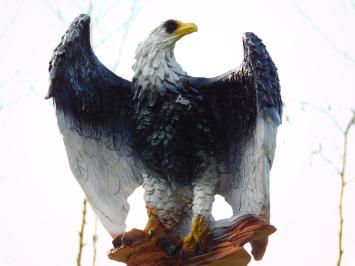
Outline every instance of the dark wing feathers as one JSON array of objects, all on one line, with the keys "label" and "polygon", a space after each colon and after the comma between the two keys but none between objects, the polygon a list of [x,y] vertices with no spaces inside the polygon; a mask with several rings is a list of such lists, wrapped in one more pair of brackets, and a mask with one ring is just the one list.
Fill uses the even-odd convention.
[{"label": "dark wing feathers", "polygon": [[54,54],[49,64],[50,82],[49,90],[46,98],[53,97],[57,109],[62,110],[68,115],[72,115],[76,123],[77,129],[80,134],[93,135],[102,134],[102,130],[119,128],[123,129],[127,128],[128,107],[132,94],[132,87],[131,82],[119,77],[113,73],[102,64],[95,55],[90,44],[90,17],[86,15],[79,15],[72,23],[66,33],[62,38],[61,42],[54,51]]},{"label": "dark wing feathers", "polygon": [[271,119],[273,123],[277,126],[281,124],[282,110],[282,103],[280,93],[280,86],[276,67],[267,51],[265,46],[259,38],[254,34],[249,32],[244,34],[243,38],[244,54],[244,60],[241,67],[241,75],[247,75],[247,77],[253,81],[255,87],[257,103],[259,108],[264,111],[267,116]]},{"label": "dark wing feathers", "polygon": [[55,50],[49,65],[50,77],[50,84],[47,98],[53,98],[55,104],[58,124],[63,136],[69,162],[72,172],[82,187],[91,205],[107,230],[113,235],[125,231],[125,219],[128,213],[129,207],[127,199],[134,189],[142,183],[142,168],[141,163],[132,149],[133,128],[131,120],[130,109],[132,94],[132,83],[117,76],[104,66],[95,55],[90,44],[90,17],[86,15],[80,15],[72,23]]},{"label": "dark wing feathers", "polygon": [[262,112],[277,126],[281,124],[282,110],[282,103],[280,93],[280,88],[277,70],[262,41],[254,33],[245,33],[243,37],[244,55],[244,59],[240,67],[215,78],[192,78],[190,82],[196,88],[197,88],[209,98],[212,108],[216,110],[216,115],[224,115],[223,124],[225,124],[231,116],[239,116],[239,126],[245,126],[248,121],[248,117],[240,117],[241,116],[255,116],[258,112]]}]

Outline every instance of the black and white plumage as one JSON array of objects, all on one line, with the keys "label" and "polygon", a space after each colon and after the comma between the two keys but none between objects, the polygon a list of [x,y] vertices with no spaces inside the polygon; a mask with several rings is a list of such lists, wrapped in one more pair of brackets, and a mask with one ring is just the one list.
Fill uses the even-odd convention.
[{"label": "black and white plumage", "polygon": [[190,77],[175,60],[174,49],[176,41],[185,35],[198,30],[195,24],[169,20],[157,27],[137,48],[133,82],[118,77],[99,62],[90,45],[90,18],[86,15],[80,15],[73,22],[55,50],[50,65],[50,86],[47,98],[53,97],[60,130],[63,136],[70,166],[93,208],[108,231],[114,236],[125,230],[125,219],[129,210],[127,199],[136,187],[143,184],[147,204],[153,208],[160,220],[166,227],[184,236],[190,228],[192,218],[198,216],[211,218],[211,209],[215,194],[221,194],[233,208],[234,215],[253,213],[269,218],[269,173],[274,157],[277,127],[281,124],[282,108],[279,82],[276,68],[261,40],[251,32],[243,35],[244,59],[240,67],[215,78]]}]

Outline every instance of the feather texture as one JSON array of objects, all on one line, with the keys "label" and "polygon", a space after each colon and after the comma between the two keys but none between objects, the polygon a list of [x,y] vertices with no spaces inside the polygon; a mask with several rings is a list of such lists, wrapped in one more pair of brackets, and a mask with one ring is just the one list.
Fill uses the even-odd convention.
[{"label": "feather texture", "polygon": [[114,235],[125,230],[125,221],[129,208],[127,198],[137,186],[144,183],[146,203],[154,207],[156,214],[164,224],[182,234],[187,231],[191,223],[191,217],[201,215],[209,218],[215,193],[222,194],[232,206],[235,215],[252,213],[269,218],[269,174],[274,156],[277,127],[281,124],[282,106],[279,81],[276,68],[262,41],[253,32],[243,35],[244,59],[240,67],[215,78],[189,77],[174,58],[174,44],[181,36],[175,37],[160,25],[137,47],[134,68],[135,74],[132,83],[117,76],[100,63],[90,46],[89,31],[90,18],[86,15],[80,15],[73,22],[57,47],[50,62],[50,85],[47,98],[53,97],[60,130],[63,136],[71,170],[82,187],[90,203],[109,232]]},{"label": "feather texture", "polygon": [[62,134],[72,172],[82,187],[91,205],[108,231],[114,235],[125,231],[125,219],[129,210],[127,199],[134,189],[142,183],[142,166],[132,147],[132,130],[129,107],[132,96],[131,83],[117,76],[103,66],[94,54],[90,46],[89,33],[90,18],[86,15],[79,15],[73,22],[55,50],[49,67],[50,75],[50,85],[47,98],[53,97],[57,112],[58,125]]},{"label": "feather texture", "polygon": [[217,139],[220,157],[219,161],[221,182],[217,189],[218,193],[225,197],[232,207],[235,215],[242,215],[248,213],[252,213],[269,218],[269,174],[275,153],[277,127],[281,124],[282,110],[282,103],[280,93],[280,88],[277,70],[262,41],[254,33],[245,33],[243,37],[244,59],[240,67],[225,74],[212,79],[200,78],[192,78],[189,82],[201,92],[209,101],[219,128]]}]

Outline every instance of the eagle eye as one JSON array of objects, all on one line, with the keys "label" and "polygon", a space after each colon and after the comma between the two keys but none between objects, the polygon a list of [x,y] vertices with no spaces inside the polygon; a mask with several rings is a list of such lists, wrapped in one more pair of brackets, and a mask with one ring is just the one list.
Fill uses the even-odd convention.
[{"label": "eagle eye", "polygon": [[165,29],[166,33],[171,34],[176,31],[176,30],[178,27],[178,23],[174,20],[167,20],[163,25],[163,26]]}]

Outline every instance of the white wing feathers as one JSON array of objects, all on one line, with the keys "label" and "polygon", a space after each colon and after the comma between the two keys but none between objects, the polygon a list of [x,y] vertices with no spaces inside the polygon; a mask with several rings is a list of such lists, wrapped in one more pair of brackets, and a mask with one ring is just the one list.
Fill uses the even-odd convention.
[{"label": "white wing feathers", "polygon": [[274,124],[269,122],[265,116],[260,115],[257,120],[256,127],[254,135],[241,151],[238,162],[235,163],[238,165],[235,175],[231,177],[225,177],[229,180],[223,180],[223,182],[227,182],[230,186],[222,186],[226,189],[220,193],[225,197],[226,201],[233,207],[233,214],[239,216],[247,214],[254,214],[263,217],[269,221],[270,215],[269,177],[269,176],[273,161],[276,143],[276,138],[277,128]]},{"label": "white wing feathers", "polygon": [[64,114],[57,111],[58,124],[63,137],[71,170],[84,191],[90,204],[98,216],[105,228],[114,236],[125,231],[125,221],[130,207],[127,200],[135,188],[142,184],[141,165],[130,155],[121,155],[115,150],[109,149],[107,142],[84,137],[79,135],[70,129],[64,119]]},{"label": "white wing feathers", "polygon": [[55,50],[52,59],[49,64],[50,78],[50,84],[47,98],[53,98],[56,109],[58,124],[63,137],[71,169],[84,191],[88,200],[105,227],[113,236],[125,231],[125,221],[129,208],[127,199],[134,189],[142,183],[141,168],[141,163],[132,150],[132,131],[129,108],[132,97],[132,83],[117,76],[108,69],[97,59],[90,45],[90,17],[86,15],[80,15],[73,21],[68,30]]}]

